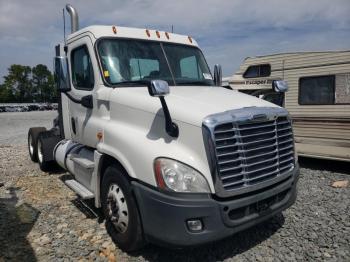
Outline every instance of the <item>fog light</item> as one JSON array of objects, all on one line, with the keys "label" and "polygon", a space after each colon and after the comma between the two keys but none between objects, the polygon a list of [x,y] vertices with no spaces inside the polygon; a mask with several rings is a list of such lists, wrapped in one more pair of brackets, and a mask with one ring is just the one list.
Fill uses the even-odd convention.
[{"label": "fog light", "polygon": [[201,220],[197,219],[193,220],[187,220],[187,225],[189,230],[195,232],[201,231],[203,228],[203,226]]}]

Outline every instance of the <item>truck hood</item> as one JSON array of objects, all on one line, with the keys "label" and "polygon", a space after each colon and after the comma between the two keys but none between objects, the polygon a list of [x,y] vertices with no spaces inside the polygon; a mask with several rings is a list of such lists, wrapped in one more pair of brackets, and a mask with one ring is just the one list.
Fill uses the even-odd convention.
[{"label": "truck hood", "polygon": [[[165,97],[170,113],[174,121],[185,122],[192,125],[201,126],[204,118],[209,115],[235,109],[247,107],[279,107],[271,103],[258,98],[235,91],[226,89],[221,87],[205,86],[174,86],[170,88],[170,94]],[[146,87],[131,87],[129,88],[124,88],[114,89],[111,100],[129,107],[156,114],[163,114],[159,99],[155,97],[150,97]]]}]

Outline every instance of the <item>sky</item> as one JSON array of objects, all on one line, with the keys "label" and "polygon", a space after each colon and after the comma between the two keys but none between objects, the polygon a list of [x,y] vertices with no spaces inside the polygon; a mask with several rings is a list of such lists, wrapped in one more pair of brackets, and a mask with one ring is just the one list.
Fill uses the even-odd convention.
[{"label": "sky", "polygon": [[[245,57],[285,52],[303,51],[350,50],[350,0],[202,0],[198,1],[190,0],[186,1],[162,0],[100,0],[96,1],[84,0],[69,0],[78,11],[81,27],[95,24],[137,27],[170,31],[173,24],[175,33],[189,35],[196,39],[204,53],[211,68],[216,64],[221,64],[223,71],[223,76],[230,76],[237,70]],[[0,84],[10,64],[19,64],[33,66],[40,63],[45,64],[51,69],[54,53],[54,46],[63,40],[63,28],[62,9],[68,1],[54,0],[0,0]],[[70,27],[68,14],[66,20],[68,33]]]}]

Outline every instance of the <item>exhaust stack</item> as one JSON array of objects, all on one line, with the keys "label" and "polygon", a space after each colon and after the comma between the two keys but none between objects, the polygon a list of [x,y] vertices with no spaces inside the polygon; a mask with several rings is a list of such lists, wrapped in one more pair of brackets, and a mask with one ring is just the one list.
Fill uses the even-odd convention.
[{"label": "exhaust stack", "polygon": [[69,14],[70,14],[71,20],[71,33],[73,33],[79,30],[79,19],[78,14],[76,10],[72,5],[68,4],[66,4],[66,9]]}]

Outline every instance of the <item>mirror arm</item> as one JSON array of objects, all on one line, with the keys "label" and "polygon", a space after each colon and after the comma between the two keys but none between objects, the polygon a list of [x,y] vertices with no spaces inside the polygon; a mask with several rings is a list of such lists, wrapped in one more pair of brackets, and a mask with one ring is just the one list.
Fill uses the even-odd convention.
[{"label": "mirror arm", "polygon": [[173,122],[168,109],[167,104],[163,95],[158,98],[160,99],[164,114],[165,120],[165,128],[168,135],[172,137],[178,137],[179,135],[179,130],[177,124]]},{"label": "mirror arm", "polygon": [[72,101],[75,103],[81,104],[81,100],[77,99],[72,96],[66,91],[63,91],[65,92],[61,92],[63,93]]},{"label": "mirror arm", "polygon": [[66,91],[65,92],[61,92],[63,93],[73,102],[79,104],[80,104],[85,107],[88,108],[93,108],[92,97],[92,95],[88,95],[83,97],[82,98],[81,100],[77,99],[72,96]]}]

